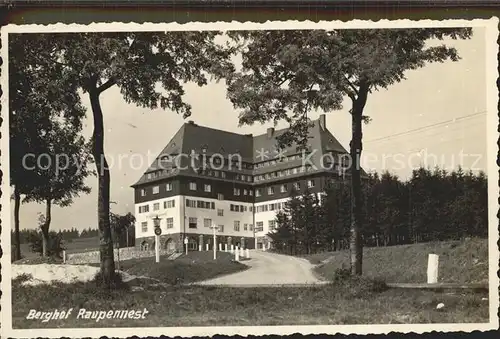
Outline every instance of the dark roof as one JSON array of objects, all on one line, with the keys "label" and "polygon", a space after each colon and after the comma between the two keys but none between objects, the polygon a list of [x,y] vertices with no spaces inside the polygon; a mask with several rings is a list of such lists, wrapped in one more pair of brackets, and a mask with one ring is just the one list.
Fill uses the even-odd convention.
[{"label": "dark roof", "polygon": [[[239,154],[244,163],[258,163],[264,161],[271,160],[277,156],[276,149],[277,137],[288,129],[273,130],[272,136],[268,137],[268,132],[256,136],[240,134],[197,125],[191,121],[183,125],[165,147],[148,169],[133,187],[152,180],[145,177],[147,173],[163,169],[170,171],[169,175],[178,174],[196,175],[197,174],[189,165],[190,159],[183,159],[181,165],[190,168],[179,170],[174,169],[171,163],[160,160],[164,155],[189,154],[193,151],[197,154],[205,154],[209,156],[216,153],[226,157],[230,154]],[[316,150],[310,158],[312,163],[319,167],[321,156],[327,152],[334,152],[344,154],[348,152],[329,131],[321,126],[320,119],[314,121],[309,130],[309,140],[308,145],[311,150]],[[257,168],[253,170],[242,170],[241,174],[250,173],[257,175],[272,171],[281,170],[301,165],[301,160],[278,163],[274,166]],[[294,143],[280,154],[287,156],[297,154],[301,152]],[[261,158],[261,150],[267,151],[267,159]],[[365,175],[363,169],[361,175]]]}]

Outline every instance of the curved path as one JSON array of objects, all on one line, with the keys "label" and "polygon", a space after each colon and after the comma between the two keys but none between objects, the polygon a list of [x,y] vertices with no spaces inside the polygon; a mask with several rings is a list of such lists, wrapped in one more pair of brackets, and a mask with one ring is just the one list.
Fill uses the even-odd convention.
[{"label": "curved path", "polygon": [[256,250],[250,250],[250,260],[241,262],[250,267],[250,268],[244,271],[228,275],[197,283],[199,285],[226,285],[240,287],[248,287],[268,285],[292,285],[290,286],[299,285],[320,284],[325,283],[315,277],[312,270],[314,266],[310,262],[305,259]]}]

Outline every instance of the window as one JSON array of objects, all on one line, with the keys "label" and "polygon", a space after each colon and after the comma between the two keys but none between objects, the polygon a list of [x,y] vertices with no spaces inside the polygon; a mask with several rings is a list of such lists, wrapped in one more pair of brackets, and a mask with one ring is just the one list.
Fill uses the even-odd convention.
[{"label": "window", "polygon": [[215,209],[215,202],[211,202],[211,209]]},{"label": "window", "polygon": [[287,190],[287,186],[285,185],[281,185],[280,189],[281,193],[285,193]]},{"label": "window", "polygon": [[234,231],[240,231],[240,222],[238,221],[234,221]]},{"label": "window", "polygon": [[197,218],[195,217],[189,217],[189,228],[197,228]]},{"label": "window", "polygon": [[243,181],[247,180],[246,179],[245,175],[241,175],[240,179]]},{"label": "window", "polygon": [[269,231],[274,231],[276,226],[276,221],[274,220],[269,220],[268,223]]},{"label": "window", "polygon": [[164,202],[164,206],[165,210],[167,208],[174,208],[175,206],[175,200],[168,200],[170,201],[166,201]]},{"label": "window", "polygon": [[224,225],[218,225],[218,231],[222,233],[224,232]]},{"label": "window", "polygon": [[214,171],[214,175],[215,177],[219,177],[219,172],[218,171]]},{"label": "window", "polygon": [[247,196],[246,195],[248,194],[248,190],[246,189],[243,190],[243,195]]},{"label": "window", "polygon": [[224,216],[224,210],[222,209],[218,209],[217,211],[217,215],[220,216]]},{"label": "window", "polygon": [[261,221],[256,223],[255,232],[262,232],[263,230],[263,222]]},{"label": "window", "polygon": [[144,213],[149,212],[149,205],[145,205],[143,206],[139,206],[139,213]]},{"label": "window", "polygon": [[196,202],[197,201],[193,200],[186,199],[186,206],[189,207],[195,208],[196,206]]},{"label": "window", "polygon": [[172,183],[168,183],[165,185],[166,191],[172,191]]},{"label": "window", "polygon": [[224,200],[224,195],[220,193],[218,193],[217,196],[218,200]]},{"label": "window", "polygon": [[253,196],[253,191],[251,188],[249,191],[249,195],[252,196]]},{"label": "window", "polygon": [[300,184],[301,183],[297,182],[293,184],[295,190],[300,190]]},{"label": "window", "polygon": [[141,189],[140,194],[141,194],[141,198],[142,197],[146,196],[146,190],[145,189]]},{"label": "window", "polygon": [[298,168],[293,168],[293,172],[291,173],[296,174],[298,173]]},{"label": "window", "polygon": [[197,186],[195,182],[190,182],[189,185],[189,189],[194,191],[197,190]]},{"label": "window", "polygon": [[212,221],[211,219],[207,218],[205,218],[204,221],[204,227],[211,227]]},{"label": "window", "polygon": [[221,172],[221,178],[226,178],[226,173],[225,172]]},{"label": "window", "polygon": [[204,187],[204,191],[207,192],[211,192],[211,185],[209,184],[205,184]]},{"label": "window", "polygon": [[167,229],[169,229],[173,228],[173,217],[170,217],[166,219]]},{"label": "window", "polygon": [[158,194],[159,192],[159,186],[153,186],[152,191],[153,194]]},{"label": "window", "polygon": [[310,188],[315,187],[315,181],[313,180],[308,180],[308,187]]},{"label": "window", "polygon": [[238,188],[234,188],[234,194],[235,196],[239,196],[240,194],[240,189]]},{"label": "window", "polygon": [[251,224],[249,224],[249,230],[252,231],[253,231],[253,225]]},{"label": "window", "polygon": [[268,191],[267,189],[268,195],[273,195],[274,193],[274,187],[268,187]]},{"label": "window", "polygon": [[154,211],[158,211],[160,207],[160,204],[158,203],[154,203],[153,205],[153,209]]},{"label": "window", "polygon": [[255,195],[256,197],[260,197],[261,195],[261,190],[260,189],[256,189],[255,191]]},{"label": "window", "polygon": [[244,224],[243,230],[246,231],[248,230],[248,224]]},{"label": "window", "polygon": [[247,180],[248,182],[252,182],[253,181],[251,176],[247,176]]},{"label": "window", "polygon": [[141,225],[141,230],[143,233],[147,232],[148,228],[148,226],[147,222],[142,222]]}]

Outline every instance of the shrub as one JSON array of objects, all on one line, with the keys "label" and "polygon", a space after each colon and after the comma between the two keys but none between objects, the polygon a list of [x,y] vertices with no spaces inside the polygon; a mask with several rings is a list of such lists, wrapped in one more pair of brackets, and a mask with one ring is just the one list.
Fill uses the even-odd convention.
[{"label": "shrub", "polygon": [[332,283],[332,287],[335,289],[342,289],[344,293],[347,297],[356,298],[361,298],[366,297],[374,293],[380,293],[386,291],[388,288],[385,281],[381,279],[377,278],[374,279],[356,275],[352,275],[350,269],[349,269],[343,267],[336,270],[334,276]]},{"label": "shrub", "polygon": [[[62,258],[62,251],[66,249],[64,246],[64,242],[62,238],[62,234],[54,232],[49,232],[49,237],[47,247],[47,254],[51,257],[56,256],[54,257]],[[43,254],[43,237],[41,231],[35,232],[30,232],[27,239],[29,244],[32,251],[41,255]]]},{"label": "shrub", "polygon": [[[110,284],[110,289],[115,290],[129,290],[129,285],[123,281],[121,274],[114,272],[112,279],[111,286]],[[93,280],[92,281],[98,288],[102,288],[103,284],[104,286],[104,281],[101,272],[99,271],[95,276]]]}]

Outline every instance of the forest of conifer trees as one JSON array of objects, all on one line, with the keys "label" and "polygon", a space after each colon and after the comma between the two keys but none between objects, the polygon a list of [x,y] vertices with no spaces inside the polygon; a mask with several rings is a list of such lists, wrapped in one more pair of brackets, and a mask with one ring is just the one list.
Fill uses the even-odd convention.
[{"label": "forest of conifer trees", "polygon": [[[488,237],[488,215],[487,176],[482,172],[477,174],[460,169],[450,172],[437,168],[433,170],[420,168],[413,171],[411,175],[405,182],[388,172],[382,174],[371,173],[363,183],[363,242],[365,246],[387,246],[423,242],[462,239],[468,237]],[[324,251],[333,251],[348,248],[350,220],[350,194],[349,179],[331,182],[320,197],[305,192],[301,196],[292,191],[290,199],[283,209],[277,215],[277,229],[269,235],[276,251],[291,254],[306,254]]]}]

